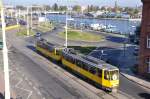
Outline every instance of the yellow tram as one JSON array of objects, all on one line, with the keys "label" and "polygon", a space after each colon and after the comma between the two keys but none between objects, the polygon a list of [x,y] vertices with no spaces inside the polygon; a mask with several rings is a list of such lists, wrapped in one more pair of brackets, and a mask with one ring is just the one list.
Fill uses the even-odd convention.
[{"label": "yellow tram", "polygon": [[62,58],[61,54],[61,50],[63,49],[59,48],[59,45],[55,45],[46,41],[47,40],[41,39],[40,41],[39,39],[36,43],[36,50],[38,51],[47,57],[49,57],[57,61],[61,61],[61,56]]},{"label": "yellow tram", "polygon": [[36,49],[46,56],[47,56],[57,61],[61,61],[63,65],[69,68],[83,76],[91,80],[102,87],[103,88],[110,91],[113,91],[117,89],[119,85],[119,70],[118,68],[106,63],[106,62],[103,61],[90,56],[81,56],[76,53],[70,49],[61,49],[57,47],[57,46],[47,42],[46,40],[39,40],[36,45]]},{"label": "yellow tram", "polygon": [[82,57],[73,53],[70,51],[63,50],[62,55],[62,64],[68,67],[82,75],[88,78],[98,84],[103,88],[107,90],[108,90],[112,91],[117,89],[119,85],[119,70],[118,68],[104,62],[104,61],[96,59],[97,58],[91,57]]}]

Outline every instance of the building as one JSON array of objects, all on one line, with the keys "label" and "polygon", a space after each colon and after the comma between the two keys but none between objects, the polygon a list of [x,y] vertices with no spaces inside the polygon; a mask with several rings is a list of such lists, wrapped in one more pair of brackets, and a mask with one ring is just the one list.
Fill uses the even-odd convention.
[{"label": "building", "polygon": [[139,69],[139,74],[143,75],[147,77],[150,77],[150,0],[142,0],[143,4],[142,19],[142,24],[141,22],[142,29],[141,27],[140,42],[140,51],[139,60],[139,64],[138,71]]}]

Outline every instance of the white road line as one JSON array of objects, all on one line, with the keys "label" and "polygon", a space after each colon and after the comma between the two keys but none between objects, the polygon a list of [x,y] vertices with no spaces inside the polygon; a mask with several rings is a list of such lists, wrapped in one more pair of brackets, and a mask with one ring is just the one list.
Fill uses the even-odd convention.
[{"label": "white road line", "polygon": [[39,93],[37,94],[41,96],[42,95],[40,91],[36,92]]},{"label": "white road line", "polygon": [[28,99],[32,96],[32,91],[31,91],[27,98]]},{"label": "white road line", "polygon": [[25,77],[24,73],[23,75],[22,73],[22,77]]},{"label": "white road line", "polygon": [[32,83],[30,82],[28,82],[31,87],[32,85]]},{"label": "white road line", "polygon": [[33,89],[37,91],[37,89],[34,85],[33,88]]},{"label": "white road line", "polygon": [[21,78],[20,81],[14,86],[17,88],[19,84],[23,81]]},{"label": "white road line", "polygon": [[14,86],[17,88],[25,91],[29,93],[28,97],[26,98],[29,99],[31,97],[32,93],[32,91],[30,90],[25,89],[18,86],[20,84],[22,83],[20,82],[24,81],[22,79]]},{"label": "white road line", "polygon": [[25,77],[25,80],[28,81],[28,79],[29,78]]}]

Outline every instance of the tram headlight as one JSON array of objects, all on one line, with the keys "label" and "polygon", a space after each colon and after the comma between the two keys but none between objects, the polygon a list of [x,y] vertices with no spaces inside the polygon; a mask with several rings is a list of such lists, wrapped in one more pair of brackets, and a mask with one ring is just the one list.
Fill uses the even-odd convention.
[{"label": "tram headlight", "polygon": [[112,77],[113,80],[117,80],[117,75],[115,73]]}]

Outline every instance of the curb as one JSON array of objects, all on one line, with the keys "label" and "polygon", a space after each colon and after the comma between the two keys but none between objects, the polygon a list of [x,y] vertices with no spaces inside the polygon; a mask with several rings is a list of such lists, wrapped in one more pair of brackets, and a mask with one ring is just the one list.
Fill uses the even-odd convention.
[{"label": "curb", "polygon": [[125,74],[120,72],[120,74],[129,80],[137,84],[146,88],[150,89],[150,87],[147,86],[136,81],[132,79],[131,79],[125,75]]}]

